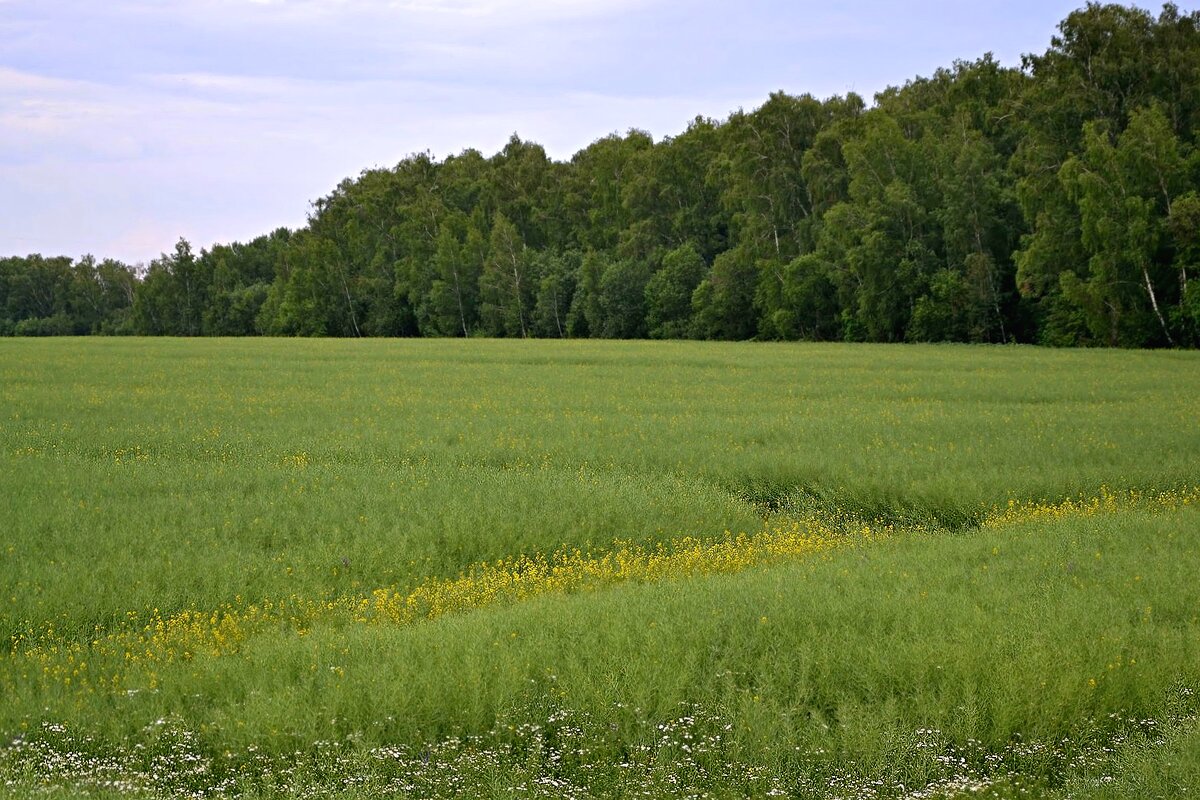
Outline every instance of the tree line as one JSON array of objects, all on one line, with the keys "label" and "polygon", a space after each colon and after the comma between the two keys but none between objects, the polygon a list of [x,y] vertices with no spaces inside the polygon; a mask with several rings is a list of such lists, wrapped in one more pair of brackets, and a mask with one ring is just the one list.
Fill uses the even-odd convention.
[{"label": "tree line", "polygon": [[776,93],[756,110],[735,112],[722,122],[698,117],[680,134],[657,142],[640,130],[601,138],[566,161],[555,161],[537,144],[514,137],[491,158],[471,149],[439,161],[427,153],[411,155],[392,168],[366,170],[314,203],[306,226],[195,253],[186,240],[142,270],[107,260],[30,257],[0,259],[0,334],[65,334],[562,337],[1005,342],[1143,347],[1200,345],[1200,14],[1165,5],[1157,16],[1130,6],[1091,4],[1064,19],[1046,51],[1007,69],[990,56],[961,62],[877,94],[871,107],[855,93],[827,99]]}]

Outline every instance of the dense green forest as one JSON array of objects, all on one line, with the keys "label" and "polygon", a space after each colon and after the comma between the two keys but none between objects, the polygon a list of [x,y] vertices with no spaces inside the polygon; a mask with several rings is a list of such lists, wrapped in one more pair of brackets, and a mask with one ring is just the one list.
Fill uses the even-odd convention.
[{"label": "dense green forest", "polygon": [[656,142],[641,130],[601,138],[564,163],[550,159],[540,145],[516,137],[491,158],[471,149],[442,160],[416,153],[389,169],[369,169],[314,203],[307,226],[195,253],[186,240],[142,270],[108,260],[32,257],[0,258],[0,334],[463,336],[1034,342],[1053,345],[1197,346],[1200,342],[1200,14],[1165,5],[1158,15],[1126,6],[1091,4],[1063,20],[1047,51],[1008,69],[989,55],[879,93],[871,106],[855,94],[823,100],[777,92],[755,111],[737,111],[722,122],[698,117],[681,134]]}]

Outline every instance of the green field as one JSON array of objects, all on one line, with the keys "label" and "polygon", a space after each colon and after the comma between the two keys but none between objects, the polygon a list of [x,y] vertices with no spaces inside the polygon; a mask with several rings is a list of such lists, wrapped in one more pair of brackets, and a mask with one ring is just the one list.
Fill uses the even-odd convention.
[{"label": "green field", "polygon": [[571,342],[56,339],[0,344],[0,797],[763,797],[1177,797],[1200,788],[1200,353],[1055,350],[1009,347]]}]

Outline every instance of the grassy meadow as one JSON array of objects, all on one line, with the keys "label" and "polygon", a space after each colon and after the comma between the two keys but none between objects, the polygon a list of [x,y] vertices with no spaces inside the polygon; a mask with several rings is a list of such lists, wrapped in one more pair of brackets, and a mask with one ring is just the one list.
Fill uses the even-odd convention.
[{"label": "grassy meadow", "polygon": [[0,797],[906,797],[1177,797],[1200,788],[1200,353],[937,346],[387,340],[0,340]]}]

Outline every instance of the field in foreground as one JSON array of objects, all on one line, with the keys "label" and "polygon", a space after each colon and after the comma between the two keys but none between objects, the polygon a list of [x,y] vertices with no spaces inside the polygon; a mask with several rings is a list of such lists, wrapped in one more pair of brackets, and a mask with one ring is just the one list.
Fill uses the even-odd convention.
[{"label": "field in foreground", "polygon": [[1200,358],[1193,354],[983,348],[456,341],[0,340],[0,697],[0,796],[625,796],[1172,797],[1200,790],[1200,587]]}]

